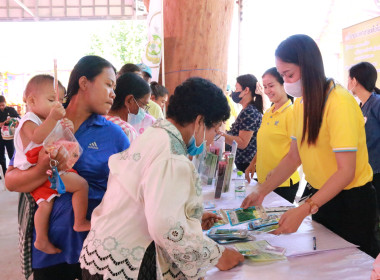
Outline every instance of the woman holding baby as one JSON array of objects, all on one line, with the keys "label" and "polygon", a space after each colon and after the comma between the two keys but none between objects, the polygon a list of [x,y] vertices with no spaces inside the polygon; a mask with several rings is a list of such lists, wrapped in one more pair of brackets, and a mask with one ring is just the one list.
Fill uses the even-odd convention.
[{"label": "woman holding baby", "polygon": [[[120,127],[106,120],[102,115],[106,115],[112,106],[115,96],[114,89],[116,85],[116,70],[107,60],[97,56],[85,56],[79,60],[71,73],[67,90],[65,107],[66,111],[65,117],[73,122],[73,132],[83,151],[82,155],[73,167],[87,182],[89,186],[87,219],[90,219],[92,211],[100,202],[106,190],[109,170],[108,165],[108,158],[113,154],[123,151],[129,147],[129,141]],[[32,246],[36,235],[32,221],[35,205],[29,194],[48,179],[46,172],[51,167],[49,157],[42,148],[37,164],[33,167],[23,171],[10,167],[6,175],[6,186],[11,191],[16,191],[21,193],[19,204],[20,244],[23,262],[22,267],[27,279],[33,270],[35,280],[46,279],[81,279],[81,272],[78,261],[83,242],[88,232],[73,231],[74,219],[71,193],[66,193],[56,198],[50,215],[49,238],[52,243],[63,252],[56,254],[46,254]],[[58,170],[66,170],[67,155],[64,149],[60,149],[57,153],[51,154],[50,157],[58,161]]]}]

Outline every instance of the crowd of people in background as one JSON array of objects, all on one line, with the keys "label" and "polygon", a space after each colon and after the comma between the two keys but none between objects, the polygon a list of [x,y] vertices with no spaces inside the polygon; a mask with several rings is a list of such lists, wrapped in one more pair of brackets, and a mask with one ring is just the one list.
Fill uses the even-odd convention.
[{"label": "crowd of people in background", "polygon": [[[3,136],[0,140],[0,158],[7,189],[20,193],[19,207],[20,245],[23,272],[27,278],[32,272],[35,280],[56,279],[155,279],[164,276],[168,279],[200,279],[212,264],[222,270],[228,270],[242,262],[245,258],[235,250],[219,245],[203,234],[220,217],[203,211],[201,180],[188,156],[199,154],[212,143],[215,137],[224,136],[227,150],[235,141],[237,145],[235,164],[237,169],[244,172],[249,183],[257,173],[257,186],[242,203],[243,208],[261,204],[265,196],[272,190],[293,204],[301,179],[297,169],[302,165],[307,183],[304,193],[305,203],[288,211],[282,216],[275,234],[294,233],[308,215],[375,258],[380,252],[377,236],[379,222],[380,196],[380,90],[376,88],[377,70],[371,63],[362,62],[350,67],[348,85],[339,85],[334,79],[326,77],[320,51],[314,40],[306,35],[294,35],[281,42],[275,53],[276,65],[263,73],[261,82],[252,74],[237,76],[234,92],[229,88],[222,90],[210,81],[199,77],[189,78],[170,92],[161,84],[152,80],[152,71],[146,64],[126,63],[118,72],[109,61],[97,56],[84,56],[73,68],[67,88],[60,85],[65,102],[56,99],[51,75],[41,75],[32,79],[25,91],[28,113],[21,118],[13,108],[7,107],[4,97],[0,95],[0,124]],[[46,152],[41,143],[58,124],[69,127],[83,150],[73,167],[64,148]],[[68,192],[33,195],[41,188],[50,189],[53,171],[59,172]],[[7,138],[4,126],[15,135],[16,154],[12,137]],[[272,106],[265,111],[263,100],[267,97]],[[17,120],[15,133],[10,128],[13,118]],[[9,167],[5,163],[5,147],[10,158]],[[29,150],[33,150],[32,160]]]},{"label": "crowd of people in background", "polygon": [[5,149],[10,160],[14,153],[14,144],[12,135],[15,133],[11,130],[10,123],[11,119],[15,120],[20,119],[20,116],[14,108],[6,106],[6,101],[5,97],[1,95],[0,98],[0,126],[1,130],[0,141],[0,164],[2,168],[3,174],[5,174],[7,170],[5,151]]}]

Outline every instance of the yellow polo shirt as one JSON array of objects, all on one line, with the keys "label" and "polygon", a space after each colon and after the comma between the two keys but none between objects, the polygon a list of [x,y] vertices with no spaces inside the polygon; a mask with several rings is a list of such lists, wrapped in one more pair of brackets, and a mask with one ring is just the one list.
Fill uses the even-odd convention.
[{"label": "yellow polo shirt", "polygon": [[163,119],[164,117],[161,107],[156,103],[152,100],[149,100],[148,107],[149,105],[149,108],[148,113],[156,119]]},{"label": "yellow polo shirt", "polygon": [[237,105],[232,99],[230,96],[226,95],[227,100],[230,108],[230,117],[225,123],[225,130],[228,131],[231,129],[231,126],[235,121],[238,115],[238,110],[236,109]]},{"label": "yellow polo shirt", "polygon": [[364,118],[360,109],[353,96],[349,94],[347,90],[337,84],[331,91],[327,98],[326,102],[321,126],[318,138],[315,145],[308,145],[306,139],[301,146],[303,123],[303,107],[302,98],[298,98],[295,103],[293,111],[295,120],[292,138],[296,140],[306,179],[314,188],[320,189],[325,183],[337,170],[337,165],[335,153],[351,151],[356,153],[356,168],[354,180],[348,186],[343,189],[347,190],[356,187],[362,186],[372,180],[373,173],[368,161],[368,155],[366,143],[366,138],[364,126]]},{"label": "yellow polo shirt", "polygon": [[[256,170],[259,183],[263,183],[265,180],[268,173],[275,168],[288,152],[290,148],[293,119],[293,106],[291,100],[288,100],[284,105],[274,112],[274,105],[266,111],[263,117],[262,122],[257,135],[257,153]],[[290,180],[291,178],[294,185],[301,180],[297,170],[293,175],[280,185],[280,187],[290,187]]]}]

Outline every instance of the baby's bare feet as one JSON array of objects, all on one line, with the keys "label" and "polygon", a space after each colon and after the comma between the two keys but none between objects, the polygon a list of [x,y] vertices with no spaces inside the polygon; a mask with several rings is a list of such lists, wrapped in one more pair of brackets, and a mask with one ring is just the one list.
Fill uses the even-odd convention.
[{"label": "baby's bare feet", "polygon": [[78,232],[89,231],[91,229],[91,225],[90,221],[86,220],[81,221],[83,222],[75,222],[73,227],[74,231]]},{"label": "baby's bare feet", "polygon": [[51,242],[47,240],[45,241],[38,241],[36,240],[34,244],[35,248],[47,254],[57,254],[62,252],[59,248],[55,247]]}]

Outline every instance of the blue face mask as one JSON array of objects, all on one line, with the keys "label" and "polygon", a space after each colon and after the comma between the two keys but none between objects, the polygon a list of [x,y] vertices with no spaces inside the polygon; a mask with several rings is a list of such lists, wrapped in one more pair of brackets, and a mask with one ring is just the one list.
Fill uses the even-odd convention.
[{"label": "blue face mask", "polygon": [[[128,121],[131,125],[135,125],[140,123],[145,118],[145,114],[146,114],[145,110],[140,107],[137,102],[135,98],[133,98],[135,102],[139,109],[138,108],[138,113],[136,115],[132,114],[129,112],[128,117]],[[129,107],[128,110],[129,111]]]},{"label": "blue face mask", "polygon": [[145,111],[141,108],[139,108],[138,111],[137,115],[136,115],[129,113],[128,116],[128,121],[131,125],[135,125],[140,123],[145,117]]},{"label": "blue face mask", "polygon": [[187,151],[189,155],[194,156],[201,154],[203,152],[205,140],[205,134],[206,128],[205,126],[204,133],[204,137],[201,145],[197,146],[196,145],[196,141],[194,135],[191,138],[187,146]]}]

